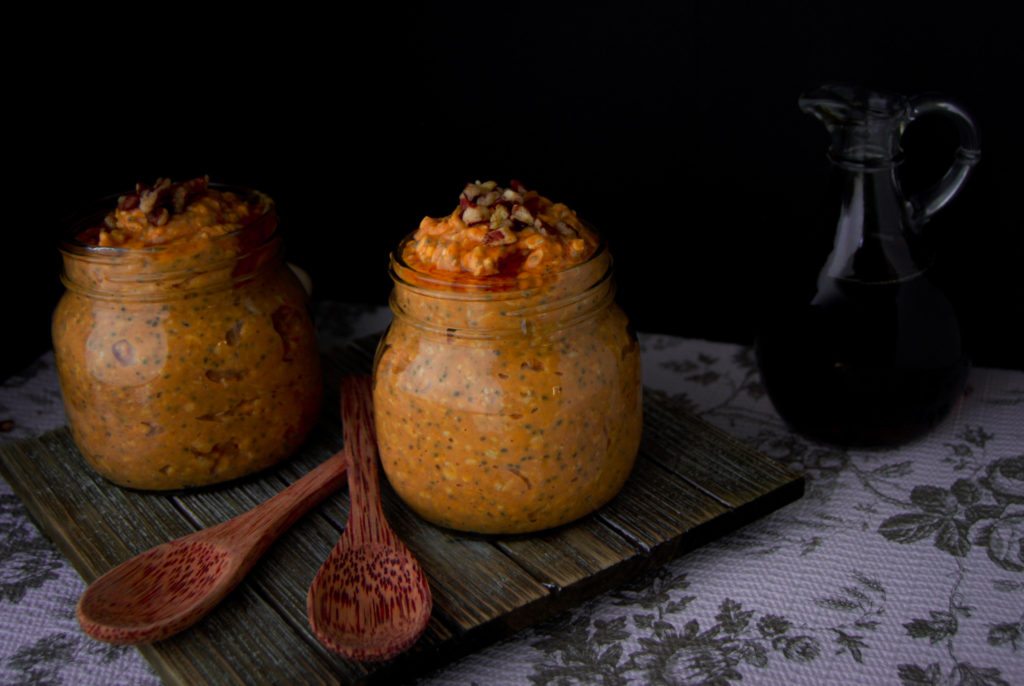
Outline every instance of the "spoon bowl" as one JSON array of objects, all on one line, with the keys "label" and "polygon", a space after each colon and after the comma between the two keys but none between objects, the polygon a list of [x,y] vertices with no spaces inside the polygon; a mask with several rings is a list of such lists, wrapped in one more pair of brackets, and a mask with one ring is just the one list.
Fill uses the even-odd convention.
[{"label": "spoon bowl", "polygon": [[340,452],[330,458],[277,495],[238,517],[153,548],[118,565],[94,581],[81,596],[76,608],[76,616],[84,632],[97,640],[120,644],[149,643],[167,638],[189,627],[203,617],[237,585],[272,543],[301,516],[343,484],[349,460]]},{"label": "spoon bowl", "polygon": [[333,651],[359,661],[377,661],[390,659],[412,646],[425,630],[431,615],[432,597],[426,576],[418,562],[388,525],[381,506],[377,451],[372,418],[372,397],[369,378],[343,379],[342,394],[345,452],[351,460],[348,475],[351,504],[347,526],[339,541],[313,580],[307,598],[307,611],[312,629],[318,640]]},{"label": "spoon bowl", "polygon": [[195,541],[185,545],[163,544],[113,569],[90,586],[80,600],[77,609],[79,622],[87,634],[99,640],[115,643],[141,643],[159,640],[190,626],[220,601],[227,592],[218,582],[233,575],[241,561],[233,558],[227,550],[202,541]]}]

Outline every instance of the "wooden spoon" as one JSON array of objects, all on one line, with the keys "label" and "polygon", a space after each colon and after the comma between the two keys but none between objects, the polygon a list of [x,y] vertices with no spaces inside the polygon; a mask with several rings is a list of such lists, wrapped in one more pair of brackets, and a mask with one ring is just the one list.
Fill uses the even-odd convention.
[{"label": "wooden spoon", "polygon": [[432,598],[426,576],[416,559],[400,541],[385,520],[381,504],[376,441],[372,416],[372,397],[369,379],[343,379],[342,386],[342,404],[345,450],[350,457],[349,476],[350,511],[346,530],[313,580],[307,598],[307,610],[312,631],[324,645],[343,656],[362,661],[374,661],[390,659],[411,646],[425,630],[431,614]]},{"label": "wooden spoon", "polygon": [[233,519],[153,548],[120,564],[93,582],[81,596],[76,609],[77,620],[88,635],[102,641],[121,644],[149,643],[166,638],[187,628],[203,617],[237,585],[276,538],[311,508],[343,484],[349,461],[343,451],[336,454],[271,499]]}]

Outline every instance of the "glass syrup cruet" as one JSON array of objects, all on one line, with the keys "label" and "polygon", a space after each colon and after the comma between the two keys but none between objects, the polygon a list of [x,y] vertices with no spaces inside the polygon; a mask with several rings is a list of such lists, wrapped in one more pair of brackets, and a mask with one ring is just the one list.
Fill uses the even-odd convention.
[{"label": "glass syrup cruet", "polygon": [[[834,225],[820,227],[833,231],[832,248],[819,271],[802,283],[780,274],[778,294],[764,311],[754,344],[762,381],[776,410],[793,429],[815,439],[846,445],[893,445],[918,437],[941,421],[959,401],[966,382],[968,361],[954,307],[929,273],[930,251],[920,228],[958,192],[979,157],[977,126],[966,112],[951,102],[931,96],[906,97],[847,86],[827,85],[800,96],[799,108],[821,120],[832,137],[828,154],[839,205]],[[904,197],[896,171],[903,157],[899,141],[907,124],[928,113],[953,119],[961,141],[953,163],[941,180],[913,197]]]}]

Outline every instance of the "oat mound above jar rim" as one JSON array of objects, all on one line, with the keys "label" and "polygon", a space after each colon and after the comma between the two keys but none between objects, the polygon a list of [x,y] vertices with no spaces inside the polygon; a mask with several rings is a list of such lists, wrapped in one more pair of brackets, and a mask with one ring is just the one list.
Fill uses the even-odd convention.
[{"label": "oat mound above jar rim", "polygon": [[505,189],[493,181],[468,183],[459,195],[459,206],[446,218],[424,217],[417,231],[403,245],[402,260],[413,269],[458,279],[460,275],[485,276],[495,275],[510,276],[559,272],[586,261],[598,249],[599,241],[596,233],[581,222],[574,211],[562,203],[555,203],[513,179]]},{"label": "oat mound above jar rim", "polygon": [[161,178],[151,185],[142,183],[136,184],[135,192],[119,196],[116,208],[105,216],[101,225],[90,227],[75,238],[90,246],[141,249],[206,241],[241,230],[266,214],[268,210],[269,198],[255,193],[250,197],[242,197],[230,190],[211,188],[208,175],[181,182],[173,182],[167,178]]}]

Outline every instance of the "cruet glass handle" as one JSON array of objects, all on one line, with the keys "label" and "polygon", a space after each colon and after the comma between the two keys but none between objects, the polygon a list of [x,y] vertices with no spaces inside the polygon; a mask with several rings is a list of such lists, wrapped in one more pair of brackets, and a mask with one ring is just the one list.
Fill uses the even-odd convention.
[{"label": "cruet glass handle", "polygon": [[952,118],[956,125],[960,140],[953,164],[936,184],[910,199],[910,214],[912,225],[919,226],[926,222],[958,192],[971,169],[980,160],[980,142],[977,127],[973,119],[959,106],[948,101],[925,95],[910,98],[907,123],[927,114],[939,114]]}]

